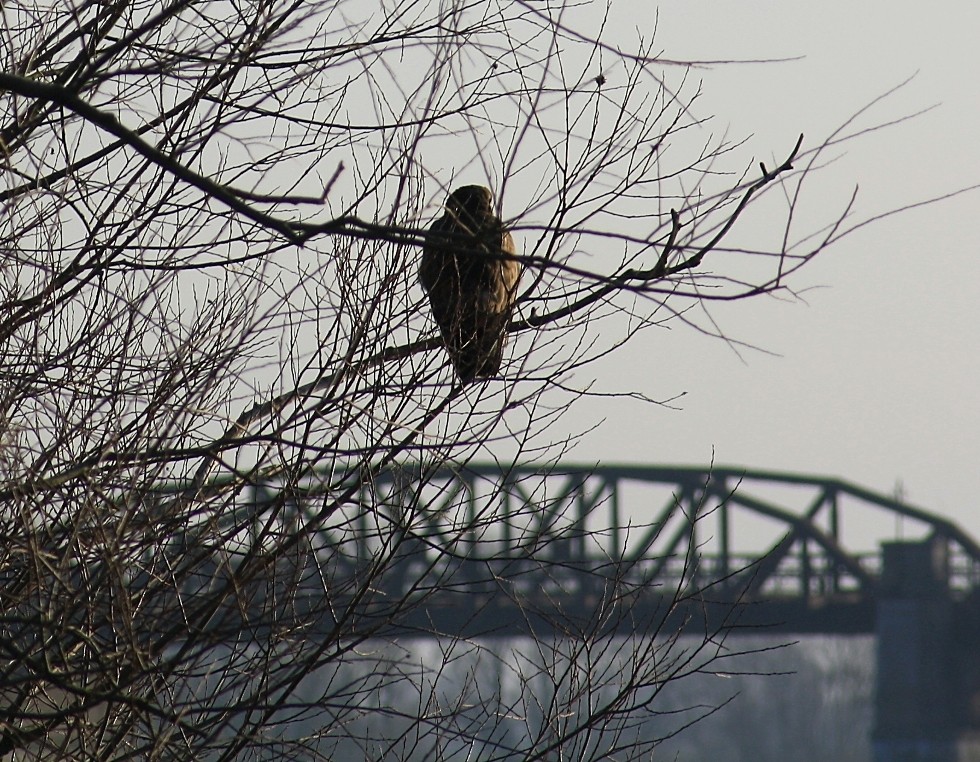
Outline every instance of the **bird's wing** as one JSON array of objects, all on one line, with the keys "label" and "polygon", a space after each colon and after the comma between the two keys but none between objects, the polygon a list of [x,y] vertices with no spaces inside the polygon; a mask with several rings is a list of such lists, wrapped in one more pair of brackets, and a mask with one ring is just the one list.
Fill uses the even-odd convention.
[{"label": "bird's wing", "polygon": [[444,215],[435,221],[428,229],[419,268],[418,275],[420,283],[427,292],[431,292],[435,286],[440,276],[446,256],[444,244],[440,244],[439,239],[451,232],[446,228],[451,226],[451,221]]},{"label": "bird's wing", "polygon": [[[507,297],[508,307],[512,306],[516,298],[517,286],[521,276],[523,267],[521,262],[515,259],[503,259],[501,263],[501,278]],[[516,247],[510,231],[504,230],[501,242],[501,251],[512,256],[517,256]]]}]

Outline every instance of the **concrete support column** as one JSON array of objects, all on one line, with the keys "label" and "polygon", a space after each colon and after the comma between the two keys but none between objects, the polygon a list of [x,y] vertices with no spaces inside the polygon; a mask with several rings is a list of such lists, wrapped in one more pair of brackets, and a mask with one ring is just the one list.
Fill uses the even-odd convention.
[{"label": "concrete support column", "polygon": [[961,651],[955,619],[955,610],[948,583],[948,561],[945,541],[928,540],[911,543],[888,543],[883,546],[883,564],[876,616],[877,650],[876,720],[873,734],[874,762],[980,762],[980,750],[964,720],[961,685],[957,673]]}]

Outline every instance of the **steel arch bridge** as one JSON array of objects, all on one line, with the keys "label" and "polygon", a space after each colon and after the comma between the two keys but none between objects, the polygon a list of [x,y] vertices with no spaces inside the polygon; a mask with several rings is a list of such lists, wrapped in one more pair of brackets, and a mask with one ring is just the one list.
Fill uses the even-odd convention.
[{"label": "steel arch bridge", "polygon": [[[263,530],[241,540],[246,549],[268,538],[270,514],[294,533],[298,525],[311,529],[309,547],[322,571],[307,591],[310,612],[323,614],[325,590],[332,609],[344,610],[346,590],[357,590],[360,620],[386,622],[388,635],[414,637],[536,637],[700,634],[749,632],[873,634],[877,644],[874,753],[875,762],[960,762],[980,758],[980,545],[947,518],[838,479],[731,467],[585,465],[428,467],[417,463],[351,474],[316,473],[286,495],[274,482],[247,488],[226,520],[240,532],[245,515]],[[330,616],[316,626],[334,627]]]},{"label": "steel arch bridge", "polygon": [[[729,620],[736,605],[741,626],[761,625],[787,633],[874,633],[877,604],[882,595],[940,592],[959,602],[980,586],[980,545],[950,520],[838,479],[722,466],[710,467],[601,465],[509,466],[472,463],[457,469],[405,464],[366,478],[356,497],[319,527],[317,545],[330,550],[330,562],[339,578],[356,576],[380,552],[392,552],[393,562],[379,584],[389,596],[425,599],[414,611],[421,631],[471,635],[517,635],[554,626],[548,610],[561,611],[563,619],[586,622],[603,599],[628,598],[632,616],[618,619],[624,632],[635,629],[637,615],[654,622],[670,609],[673,624],[699,618],[703,627]],[[295,514],[307,516],[341,487],[327,472],[312,476],[302,493],[289,496]],[[243,496],[249,511],[261,513],[261,504],[282,499],[275,484],[263,484]]]}]

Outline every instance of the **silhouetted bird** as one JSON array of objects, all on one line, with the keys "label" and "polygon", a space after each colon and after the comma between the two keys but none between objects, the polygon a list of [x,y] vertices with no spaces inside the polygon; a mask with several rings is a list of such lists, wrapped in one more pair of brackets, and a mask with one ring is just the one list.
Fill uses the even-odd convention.
[{"label": "silhouetted bird", "polygon": [[482,186],[471,185],[461,187],[452,192],[446,201],[445,214],[430,227],[419,270],[419,280],[428,294],[433,314],[444,338],[447,351],[462,382],[498,374],[522,268],[520,262],[506,256],[515,254],[513,239],[493,210],[493,199],[490,190]]}]

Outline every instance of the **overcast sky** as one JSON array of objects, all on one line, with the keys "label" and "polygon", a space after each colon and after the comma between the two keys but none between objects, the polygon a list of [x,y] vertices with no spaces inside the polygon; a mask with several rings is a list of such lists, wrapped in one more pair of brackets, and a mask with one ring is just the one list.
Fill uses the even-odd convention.
[{"label": "overcast sky", "polygon": [[[980,333],[977,294],[980,289],[980,190],[893,217],[856,233],[818,258],[795,285],[815,287],[801,304],[766,299],[732,304],[715,312],[727,332],[777,355],[748,351],[740,359],[723,343],[684,329],[649,331],[604,366],[607,373],[662,400],[686,391],[678,410],[638,406],[633,402],[591,401],[577,407],[575,424],[604,417],[607,422],[579,445],[569,459],[661,463],[717,463],[836,476],[891,495],[900,481],[908,502],[951,517],[980,538]],[[858,184],[860,216],[870,215],[980,183],[980,99],[978,95],[980,6],[964,1],[926,7],[916,2],[826,3],[667,0],[638,17],[635,3],[622,23],[654,31],[664,57],[694,59],[777,58],[803,56],[803,60],[759,65],[720,66],[698,72],[705,82],[700,112],[717,116],[711,128],[751,137],[749,144],[760,161],[787,152],[800,132],[817,141],[871,100],[914,74],[913,81],[877,108],[865,126],[937,105],[930,113],[848,144],[837,162],[823,173],[819,193],[808,203],[839,208]],[[766,221],[746,218],[743,231]]]}]

